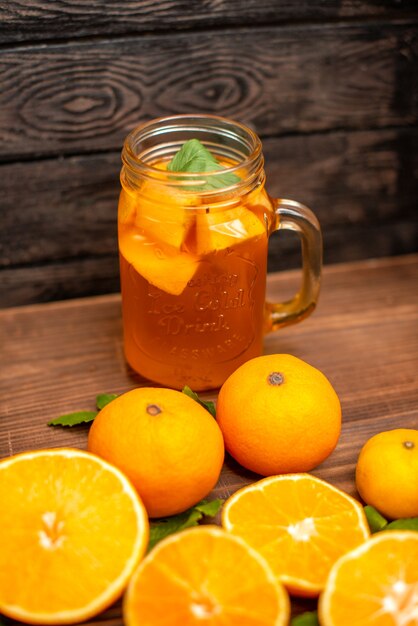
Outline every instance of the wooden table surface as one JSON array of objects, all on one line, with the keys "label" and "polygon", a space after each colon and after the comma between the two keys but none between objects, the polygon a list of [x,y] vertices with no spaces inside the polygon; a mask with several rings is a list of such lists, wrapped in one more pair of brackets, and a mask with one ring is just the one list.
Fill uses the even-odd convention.
[{"label": "wooden table surface", "polygon": [[[285,352],[296,355],[322,370],[333,384],[342,402],[343,414],[343,430],[337,448],[329,458],[312,473],[355,495],[354,470],[359,450],[368,437],[378,432],[399,427],[418,428],[418,255],[372,260],[325,267],[322,291],[317,310],[309,320],[265,337],[265,353]],[[47,420],[64,413],[82,409],[94,409],[94,397],[101,392],[123,392],[146,383],[126,367],[123,355],[120,298],[117,294],[98,297],[0,310],[0,458],[30,449],[63,446],[86,447],[88,425],[65,429],[46,427]],[[227,459],[218,484],[211,495],[226,498],[238,488],[258,478]],[[269,275],[268,292],[272,299],[282,299],[296,289],[300,276],[297,271]],[[122,626],[119,602],[110,609],[90,622],[96,626]],[[293,613],[314,608],[313,601],[293,601]],[[208,398],[215,398],[217,394],[202,394]]]}]

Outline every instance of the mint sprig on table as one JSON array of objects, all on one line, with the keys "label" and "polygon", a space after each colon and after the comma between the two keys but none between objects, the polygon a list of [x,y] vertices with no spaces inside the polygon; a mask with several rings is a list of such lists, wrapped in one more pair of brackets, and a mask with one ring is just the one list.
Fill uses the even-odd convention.
[{"label": "mint sprig on table", "polygon": [[62,415],[52,420],[47,423],[48,426],[58,426],[71,427],[79,424],[92,422],[98,414],[98,411],[83,410]]},{"label": "mint sprig on table", "polygon": [[200,398],[197,393],[193,392],[191,388],[187,386],[184,386],[181,392],[190,397],[197,402],[211,414],[216,419],[216,410],[214,402],[210,401],[205,401]]},{"label": "mint sprig on table", "polygon": [[[167,166],[167,170],[177,173],[197,173],[202,174],[226,169],[220,164],[212,153],[197,139],[191,139],[186,141]],[[218,189],[224,188],[233,185],[241,180],[235,173],[226,172],[225,173],[205,178],[205,184],[190,187],[191,190],[202,191]]]},{"label": "mint sprig on table", "polygon": [[150,533],[148,549],[149,551],[161,540],[170,535],[190,527],[197,526],[204,517],[215,517],[223,504],[223,500],[219,499],[209,501],[203,500],[191,508],[182,513],[166,518],[159,519],[158,521],[151,521],[150,528]]},{"label": "mint sprig on table", "polygon": [[99,394],[96,398],[96,405],[98,410],[102,410],[105,406],[118,397],[119,394],[115,394],[103,393],[104,394]]},{"label": "mint sprig on table", "polygon": [[320,626],[318,618],[318,614],[317,611],[309,611],[295,617],[290,621],[290,626]]},{"label": "mint sprig on table", "polygon": [[[95,418],[100,410],[116,398],[118,397],[118,394],[110,393],[104,393],[96,396],[96,411],[84,410],[74,412],[62,415],[52,420],[47,423],[48,426],[57,426],[70,427],[85,423],[91,423]],[[203,407],[214,417],[216,417],[216,411],[214,402],[201,400],[197,393],[193,392],[187,385],[182,389],[182,393],[189,396]]]},{"label": "mint sprig on table", "polygon": [[70,427],[84,423],[89,423],[93,421],[101,409],[108,404],[118,396],[118,394],[99,394],[96,398],[96,405],[97,409],[96,411],[84,410],[74,412],[62,415],[52,420],[47,423],[48,426],[59,426]]},{"label": "mint sprig on table", "polygon": [[373,506],[367,505],[363,508],[372,534],[377,532],[391,530],[405,530],[418,531],[418,517],[402,518],[388,522]]}]

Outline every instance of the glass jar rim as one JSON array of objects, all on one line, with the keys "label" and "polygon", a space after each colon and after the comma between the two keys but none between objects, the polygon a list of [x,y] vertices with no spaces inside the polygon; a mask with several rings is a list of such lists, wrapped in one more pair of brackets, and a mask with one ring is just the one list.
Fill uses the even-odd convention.
[{"label": "glass jar rim", "polygon": [[[155,180],[162,180],[167,176],[167,172],[150,164],[142,156],[144,152],[137,153],[134,148],[140,143],[153,136],[163,137],[165,133],[181,130],[185,132],[211,132],[235,140],[248,150],[248,154],[243,156],[238,162],[231,166],[227,165],[221,170],[215,170],[204,172],[205,179],[212,179],[223,175],[236,172],[245,168],[249,176],[263,167],[264,162],[263,158],[261,140],[253,130],[244,124],[231,119],[211,114],[176,114],[178,115],[165,116],[149,120],[135,127],[127,136],[124,142],[122,153],[122,163],[131,171],[141,176]],[[179,185],[183,186],[196,185],[202,178],[202,173],[196,172],[176,172],[170,171],[171,185]],[[241,181],[223,189],[230,189],[241,186]],[[238,157],[238,150],[234,152]],[[185,139],[177,144],[184,143]],[[248,176],[245,180],[248,184]]]}]

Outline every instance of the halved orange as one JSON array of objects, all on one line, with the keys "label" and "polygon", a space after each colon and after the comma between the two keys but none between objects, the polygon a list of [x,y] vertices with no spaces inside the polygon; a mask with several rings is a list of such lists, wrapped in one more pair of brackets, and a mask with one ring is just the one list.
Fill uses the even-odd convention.
[{"label": "halved orange", "polygon": [[351,549],[363,543],[369,536],[369,529],[363,509],[357,501],[328,483],[308,474],[287,474],[264,479],[241,489],[229,498],[223,507],[222,522],[226,530],[241,537],[265,558],[275,575],[294,595],[317,596],[324,587],[329,571],[336,560]]},{"label": "halved orange", "polygon": [[34,624],[65,624],[83,621],[102,611],[121,595],[132,573],[146,550],[148,541],[148,520],[146,512],[134,488],[125,476],[110,464],[87,452],[72,449],[36,450],[0,461],[0,612],[15,619]]},{"label": "halved orange", "polygon": [[162,541],[145,558],[131,579],[124,601],[124,619],[127,626],[221,626],[284,626],[288,624],[289,612],[289,599],[282,585],[276,580],[263,558],[243,541],[214,526],[202,526],[180,532]]},{"label": "halved orange", "polygon": [[321,626],[418,626],[418,532],[408,531],[383,531],[365,543],[341,557],[333,566],[329,575],[324,592],[319,601],[319,613]]}]

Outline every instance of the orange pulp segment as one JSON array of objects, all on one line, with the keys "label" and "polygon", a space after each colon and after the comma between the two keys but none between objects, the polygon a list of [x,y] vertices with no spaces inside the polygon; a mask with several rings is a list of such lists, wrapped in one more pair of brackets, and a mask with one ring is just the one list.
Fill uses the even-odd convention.
[{"label": "orange pulp segment", "polygon": [[418,532],[408,531],[383,531],[374,536],[367,542],[341,557],[334,565],[329,575],[324,593],[320,596],[319,607],[320,622],[322,626],[416,626],[418,622]]},{"label": "orange pulp segment", "polygon": [[250,210],[240,205],[234,208],[198,214],[196,218],[196,226],[197,254],[208,254],[213,251],[222,250],[249,239],[258,236],[265,235],[266,229],[262,221]]},{"label": "orange pulp segment", "polygon": [[145,182],[142,186],[138,197],[135,221],[136,226],[144,232],[148,238],[169,246],[179,251],[182,246],[195,219],[193,209],[199,202],[198,196],[190,192],[184,192],[153,182]]},{"label": "orange pulp segment", "polygon": [[182,293],[188,282],[193,276],[197,268],[197,259],[194,255],[165,246],[149,239],[135,228],[125,224],[119,231],[119,250],[128,263],[132,264],[136,271],[151,284],[165,292],[174,295],[178,295]]},{"label": "orange pulp segment", "polygon": [[92,454],[78,450],[65,449],[41,450],[17,455],[0,462],[0,535],[1,539],[0,562],[0,612],[15,619],[34,624],[64,624],[84,621],[108,607],[122,592],[145,551],[148,543],[148,519],[144,508],[134,488],[120,471]]},{"label": "orange pulp segment", "polygon": [[288,625],[289,611],[289,601],[283,586],[276,581],[264,559],[241,540],[214,526],[203,526],[183,531],[162,541],[148,554],[131,579],[124,602],[124,618],[127,626],[191,626],[204,624],[208,626],[282,626]]},{"label": "orange pulp segment", "polygon": [[351,497],[329,484],[309,474],[287,474],[263,479],[238,491],[228,499],[223,508],[222,522],[227,531],[240,536],[264,557],[279,580],[295,595],[317,596],[324,587],[327,576],[334,562],[343,554],[362,543],[369,537],[369,528],[361,505]]}]

